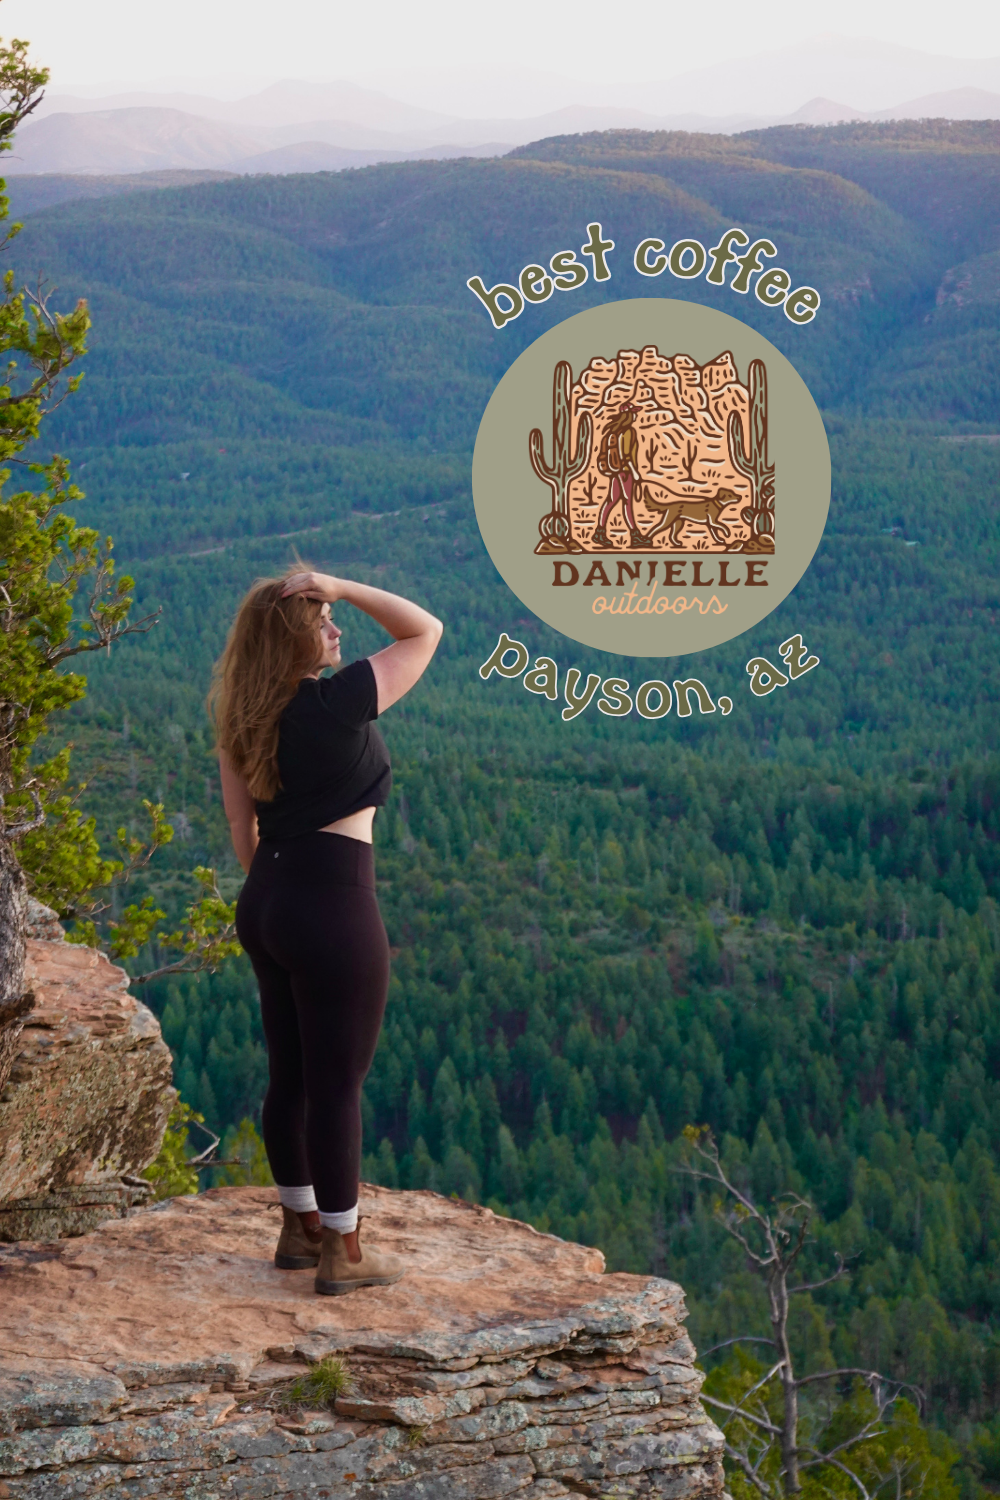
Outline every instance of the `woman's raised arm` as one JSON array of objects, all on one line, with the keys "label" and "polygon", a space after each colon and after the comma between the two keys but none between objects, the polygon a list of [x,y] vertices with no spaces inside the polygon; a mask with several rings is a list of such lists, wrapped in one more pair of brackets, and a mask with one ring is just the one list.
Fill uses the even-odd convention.
[{"label": "woman's raised arm", "polygon": [[313,572],[291,575],[285,586],[284,595],[301,592],[308,597],[332,603],[342,599],[363,611],[395,637],[395,643],[370,657],[378,693],[378,710],[380,714],[413,687],[429,664],[443,633],[442,622],[418,605],[392,593],[363,584]]}]

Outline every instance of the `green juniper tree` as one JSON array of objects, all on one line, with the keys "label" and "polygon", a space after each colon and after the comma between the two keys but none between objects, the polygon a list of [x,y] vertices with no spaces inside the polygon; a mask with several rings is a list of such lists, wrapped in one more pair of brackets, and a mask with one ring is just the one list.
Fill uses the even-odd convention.
[{"label": "green juniper tree", "polygon": [[[56,669],[73,654],[107,646],[127,629],[130,579],[114,580],[111,560],[94,533],[77,527],[61,510],[65,500],[76,498],[64,461],[56,460],[43,468],[44,488],[3,496],[0,512],[0,1019],[13,1023],[24,1008],[25,879],[18,853],[19,840],[45,822],[46,774],[29,768],[30,751],[51,713],[83,695],[83,678]],[[66,315],[54,311],[42,285],[35,293],[15,288],[13,271],[6,272],[0,304],[0,347],[8,358],[0,392],[0,463],[21,464],[20,454],[37,435],[44,414],[80,381],[67,372],[84,351],[89,318],[84,302]],[[24,41],[0,47],[0,150],[10,150],[14,130],[37,105],[48,73],[29,64]],[[93,581],[87,620],[77,625],[72,601],[80,581],[89,574]],[[0,247],[7,248],[20,226],[10,225]],[[9,484],[11,468],[0,469],[0,485]],[[0,199],[0,216],[7,217],[8,200]]]},{"label": "green juniper tree", "polygon": [[[130,621],[133,579],[115,575],[110,540],[76,524],[63,507],[84,497],[70,482],[67,461],[57,455],[46,463],[30,463],[21,456],[38,435],[44,416],[77,388],[81,377],[72,368],[85,351],[90,318],[84,301],[66,314],[53,309],[51,291],[40,281],[34,291],[16,286],[12,270],[4,275],[0,305],[0,348],[8,359],[0,381],[0,466],[0,529],[0,1087],[12,1061],[17,1035],[32,1003],[24,988],[26,899],[31,886],[66,914],[82,918],[77,940],[98,941],[93,915],[103,909],[94,892],[114,878],[125,879],[173,834],[157,805],[147,804],[153,823],[148,846],[119,831],[120,859],[102,859],[91,820],[83,818],[66,792],[68,749],[41,764],[31,754],[53,715],[85,695],[85,677],[65,667],[76,656],[110,648],[125,635],[150,629],[157,616]],[[188,910],[186,928],[161,939],[161,944],[182,950],[163,971],[186,971],[214,964],[236,948],[231,939],[232,909],[220,896],[211,870],[194,872],[207,893]],[[37,107],[48,74],[27,61],[27,42],[0,43],[0,151],[10,149],[16,127]],[[111,926],[111,952],[117,957],[133,957],[164,915],[147,900]],[[13,473],[33,476],[32,487],[8,491]],[[0,245],[7,248],[21,226],[10,223]],[[0,221],[8,217],[8,199],[0,195]]]}]

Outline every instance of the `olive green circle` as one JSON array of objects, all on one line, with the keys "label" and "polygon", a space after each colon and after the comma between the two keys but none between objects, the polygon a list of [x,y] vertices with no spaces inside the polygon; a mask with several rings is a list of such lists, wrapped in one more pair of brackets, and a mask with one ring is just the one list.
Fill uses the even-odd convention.
[{"label": "olive green circle", "polygon": [[[790,592],[808,567],[823,533],[830,501],[830,454],[821,416],[806,386],[788,359],[757,331],[728,314],[695,303],[641,297],[584,310],[547,331],[519,356],[497,385],[480,424],[473,458],[473,493],[477,518],[488,553],[508,586],[532,612],[561,633],[584,644],[616,654],[670,657],[708,649],[741,634],[771,613]],[[541,429],[545,462],[552,463],[554,367],[559,360],[569,362],[574,382],[593,358],[611,359],[620,351],[640,351],[653,344],[661,356],[688,355],[701,367],[728,350],[745,386],[751,359],[763,360],[767,375],[769,460],[775,467],[775,551],[753,576],[766,576],[767,586],[746,586],[748,554],[703,552],[703,565],[729,559],[726,575],[741,577],[739,586],[697,591],[702,606],[714,595],[724,612],[701,613],[691,586],[662,591],[684,611],[659,614],[594,614],[593,599],[622,597],[631,586],[629,573],[619,588],[617,560],[632,563],[653,554],[622,549],[598,554],[612,587],[582,584],[597,554],[566,554],[565,561],[576,565],[581,582],[571,587],[554,586],[556,556],[535,554],[541,518],[550,510],[552,491],[534,472],[529,457],[529,432]],[[692,552],[659,552],[657,556],[693,562]],[[565,566],[558,576],[572,576]]]}]

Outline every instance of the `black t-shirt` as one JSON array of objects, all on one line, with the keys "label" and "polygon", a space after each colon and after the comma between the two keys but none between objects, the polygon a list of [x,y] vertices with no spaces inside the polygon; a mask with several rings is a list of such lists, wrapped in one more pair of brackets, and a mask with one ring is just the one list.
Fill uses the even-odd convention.
[{"label": "black t-shirt", "polygon": [[278,749],[280,788],[273,801],[256,801],[259,837],[266,839],[294,837],[316,831],[363,808],[385,805],[391,784],[390,762],[385,745],[371,721],[378,717],[377,688],[370,660],[361,658],[329,678],[304,679],[280,719]]}]

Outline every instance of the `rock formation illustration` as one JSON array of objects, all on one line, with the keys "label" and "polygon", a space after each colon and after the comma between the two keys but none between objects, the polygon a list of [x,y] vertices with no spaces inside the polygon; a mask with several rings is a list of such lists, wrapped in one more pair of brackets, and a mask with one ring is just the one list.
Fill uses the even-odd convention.
[{"label": "rock formation illustration", "polygon": [[[624,403],[635,405],[640,477],[634,515],[648,551],[679,553],[774,551],[774,465],[768,463],[766,440],[766,375],[762,362],[753,361],[746,385],[741,381],[733,356],[725,351],[701,366],[688,354],[662,355],[654,344],[639,350],[620,350],[613,358],[593,357],[570,388],[568,366],[562,361],[556,368],[553,423],[561,437],[562,461],[543,473],[535,460],[535,448],[541,457],[541,432],[532,433],[532,462],[536,472],[553,490],[552,512],[542,521],[543,542],[535,550],[608,551],[592,539],[609,481],[597,462],[607,430]],[[637,550],[619,507],[608,524],[610,549]],[[570,459],[570,436],[575,432],[578,446]]]}]

